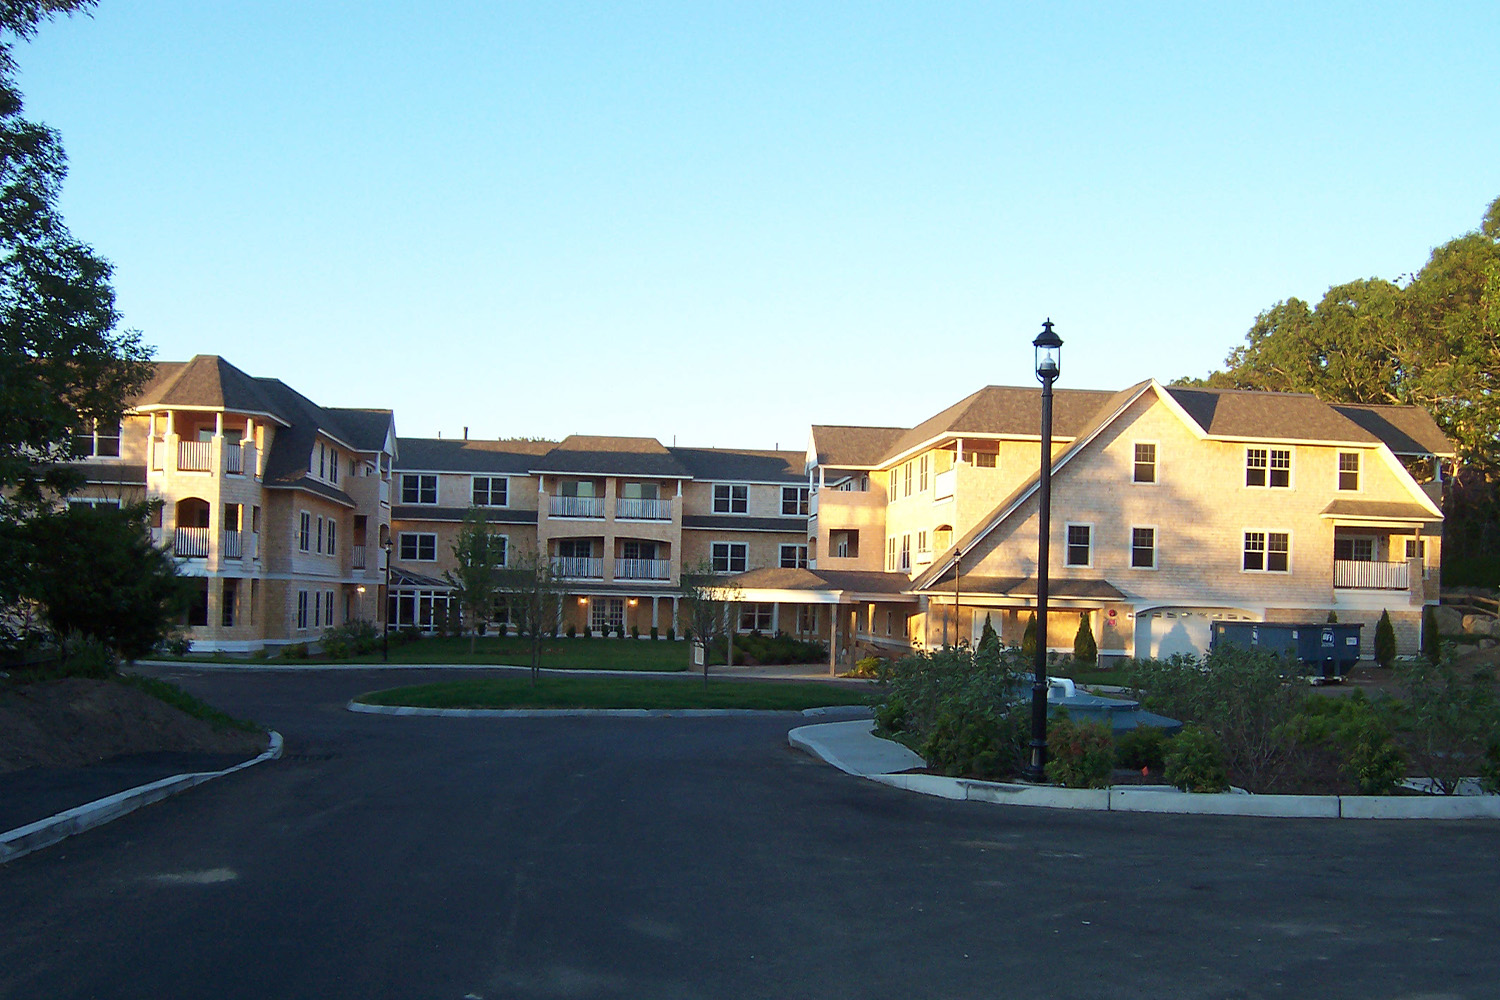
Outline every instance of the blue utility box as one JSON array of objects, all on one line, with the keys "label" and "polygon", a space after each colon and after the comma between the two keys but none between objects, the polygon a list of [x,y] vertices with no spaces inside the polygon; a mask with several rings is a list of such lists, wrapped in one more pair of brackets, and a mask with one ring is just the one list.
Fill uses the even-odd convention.
[{"label": "blue utility box", "polygon": [[1303,673],[1324,680],[1341,680],[1359,659],[1361,623],[1276,622],[1216,621],[1212,623],[1211,649],[1223,643],[1244,647],[1267,650],[1298,661],[1306,668]]}]

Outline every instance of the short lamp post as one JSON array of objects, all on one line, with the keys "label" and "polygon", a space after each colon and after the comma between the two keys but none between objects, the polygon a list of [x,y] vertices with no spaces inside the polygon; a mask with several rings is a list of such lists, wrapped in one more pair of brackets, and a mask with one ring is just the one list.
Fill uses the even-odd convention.
[{"label": "short lamp post", "polygon": [[359,596],[359,617],[361,621],[364,621],[363,616],[363,604],[366,591],[366,587],[363,585],[359,585],[355,588]]},{"label": "short lamp post", "polygon": [[1060,374],[1060,355],[1062,340],[1054,331],[1052,320],[1044,321],[1043,331],[1034,341],[1036,375],[1042,386],[1040,479],[1039,494],[1037,585],[1037,618],[1034,678],[1032,693],[1032,737],[1030,743],[1030,757],[1025,769],[1026,780],[1038,783],[1045,782],[1048,681],[1047,674],[1047,623],[1049,594],[1051,451],[1053,384]]},{"label": "short lamp post", "polygon": [[391,558],[393,547],[393,541],[388,537],[380,544],[385,554],[385,586],[386,604],[383,615],[382,658],[383,662],[388,662],[390,622],[392,601],[391,586]]}]

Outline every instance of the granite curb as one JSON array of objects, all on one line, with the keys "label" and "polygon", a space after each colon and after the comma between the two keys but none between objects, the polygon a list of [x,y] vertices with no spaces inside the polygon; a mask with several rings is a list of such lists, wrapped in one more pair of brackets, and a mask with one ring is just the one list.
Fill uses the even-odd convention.
[{"label": "granite curb", "polygon": [[279,732],[270,731],[268,749],[256,757],[229,768],[217,771],[188,773],[171,776],[99,799],[4,833],[0,835],[0,865],[78,834],[103,825],[145,806],[165,799],[207,782],[282,756],[283,739]]},{"label": "granite curb", "polygon": [[865,706],[833,706],[794,710],[708,709],[445,709],[406,706],[392,706],[374,705],[351,700],[346,706],[347,710],[358,713],[402,717],[479,718],[568,718],[591,717],[634,718],[698,718],[744,716],[781,716],[795,713],[805,717],[847,716],[852,717],[869,716],[872,710]]},{"label": "granite curb", "polygon": [[905,747],[873,735],[873,720],[814,724],[794,729],[788,733],[789,744],[851,774],[908,791],[950,799],[1063,809],[1277,818],[1434,820],[1500,819],[1500,795],[1398,797],[1345,795],[1255,795],[1238,792],[1215,794],[1188,794],[1169,786],[1126,786],[1103,789],[1078,789],[993,782],[920,773],[900,773],[925,764],[920,757]]}]

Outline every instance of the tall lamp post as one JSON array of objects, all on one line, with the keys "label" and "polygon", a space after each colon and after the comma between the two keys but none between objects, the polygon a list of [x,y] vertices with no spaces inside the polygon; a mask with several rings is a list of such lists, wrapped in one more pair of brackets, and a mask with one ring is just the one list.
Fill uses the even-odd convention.
[{"label": "tall lamp post", "polygon": [[380,544],[385,554],[385,586],[386,604],[383,615],[382,658],[383,662],[388,662],[389,637],[392,599],[390,580],[391,576],[391,557],[393,546],[392,538],[388,537]]},{"label": "tall lamp post", "polygon": [[1053,384],[1060,374],[1060,351],[1063,341],[1053,330],[1052,320],[1044,321],[1043,332],[1034,340],[1036,376],[1042,385],[1040,478],[1039,493],[1037,586],[1037,620],[1034,677],[1032,692],[1032,733],[1030,758],[1025,770],[1025,778],[1036,783],[1045,782],[1047,710],[1047,631],[1050,542],[1051,447]]}]

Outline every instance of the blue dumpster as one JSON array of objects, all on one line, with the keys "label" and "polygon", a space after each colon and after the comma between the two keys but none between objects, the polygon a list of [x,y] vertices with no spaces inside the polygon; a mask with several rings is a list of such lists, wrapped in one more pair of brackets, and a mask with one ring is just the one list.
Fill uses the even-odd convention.
[{"label": "blue dumpster", "polygon": [[1262,649],[1296,660],[1306,668],[1303,673],[1325,681],[1337,681],[1347,675],[1359,658],[1361,623],[1275,622],[1217,621],[1212,623],[1211,649],[1223,643],[1248,648]]}]

